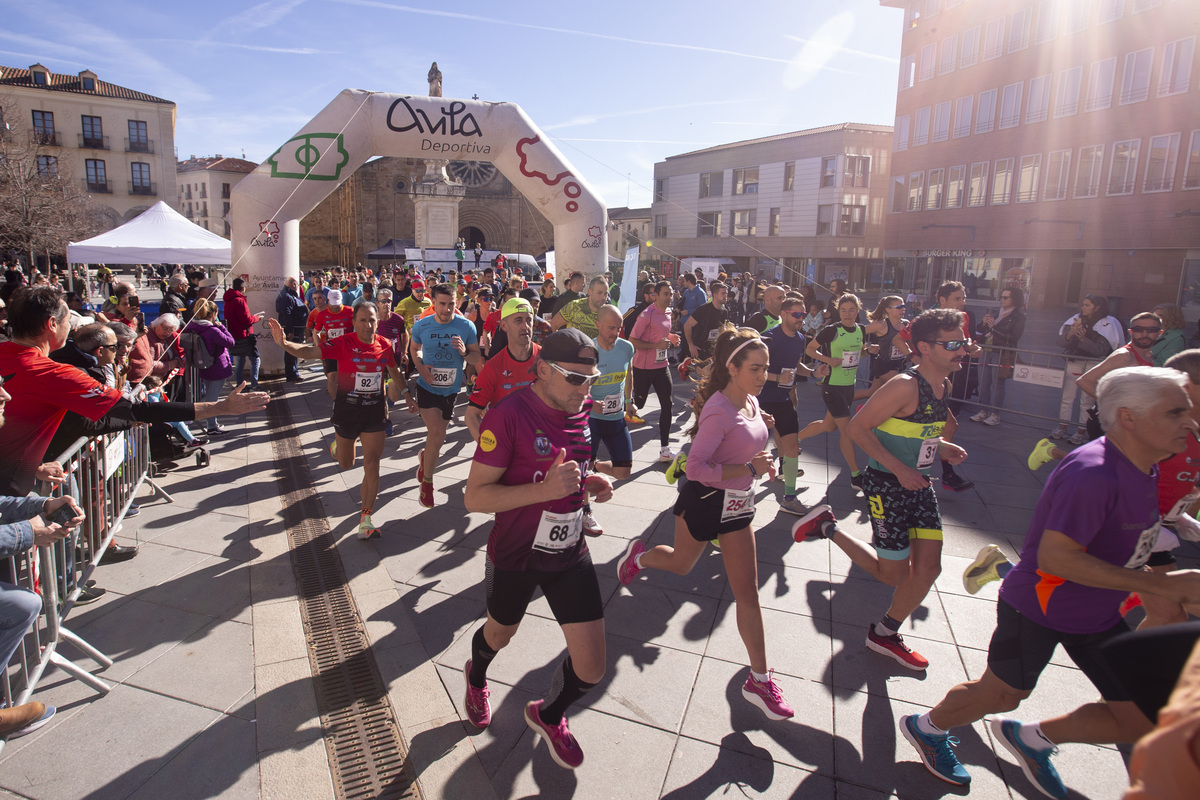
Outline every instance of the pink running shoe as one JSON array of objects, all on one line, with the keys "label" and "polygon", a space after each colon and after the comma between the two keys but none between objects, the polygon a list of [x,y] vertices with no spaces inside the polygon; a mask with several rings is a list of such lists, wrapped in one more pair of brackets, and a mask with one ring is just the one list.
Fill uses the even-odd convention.
[{"label": "pink running shoe", "polygon": [[637,565],[636,558],[646,551],[645,545],[638,539],[631,541],[618,565],[618,577],[622,585],[628,586],[640,572],[642,568]]},{"label": "pink running shoe", "polygon": [[836,518],[829,505],[821,505],[812,509],[795,523],[792,529],[793,537],[796,542],[805,542],[809,537],[824,538],[823,525],[828,522],[835,523]]},{"label": "pink running shoe", "polygon": [[466,687],[464,704],[469,722],[478,729],[485,729],[491,722],[491,712],[489,700],[490,690],[486,684],[482,689],[474,687],[470,682],[469,677],[472,665],[472,660],[468,659],[463,669],[464,681]]},{"label": "pink running shoe", "polygon": [[583,763],[584,755],[575,737],[570,733],[565,715],[556,726],[549,726],[541,720],[540,709],[544,701],[538,700],[527,703],[524,712],[525,721],[532,730],[546,741],[552,758],[559,765],[568,769],[575,769]]},{"label": "pink running shoe", "polygon": [[752,673],[747,679],[742,688],[743,696],[754,705],[761,709],[768,718],[777,721],[792,718],[794,714],[794,710],[783,698],[778,686],[773,680],[773,670],[768,670],[768,681],[761,683],[755,680]]}]

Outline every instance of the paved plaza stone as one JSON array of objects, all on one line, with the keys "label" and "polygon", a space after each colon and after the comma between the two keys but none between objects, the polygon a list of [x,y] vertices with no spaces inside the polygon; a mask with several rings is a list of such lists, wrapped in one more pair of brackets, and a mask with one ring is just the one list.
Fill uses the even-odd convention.
[{"label": "paved plaza stone", "polygon": [[[625,588],[616,581],[616,564],[630,537],[670,543],[675,492],[658,463],[653,400],[647,425],[634,429],[634,473],[596,513],[607,533],[589,542],[606,605],[608,670],[601,684],[567,714],[587,757],[574,773],[558,767],[522,720],[522,705],[544,693],[565,645],[540,595],[512,643],[496,658],[489,673],[494,715],[490,729],[478,732],[464,720],[462,671],[472,635],[484,617],[483,575],[490,516],[465,512],[462,495],[474,446],[461,422],[452,427],[435,480],[437,505],[428,511],[418,504],[414,465],[425,434],[418,418],[396,408],[374,517],[383,537],[365,543],[355,538],[361,468],[340,472],[329,456],[329,400],[316,373],[296,385],[268,384],[289,409],[421,790],[428,798],[693,798],[730,796],[869,800],[963,795],[927,773],[896,729],[899,716],[930,708],[954,683],[981,675],[995,616],[996,584],[971,597],[961,588],[960,573],[982,544],[995,541],[1014,559],[1048,470],[1031,474],[1024,459],[1042,430],[1006,422],[993,429],[964,421],[957,439],[971,454],[959,471],[978,486],[960,495],[937,489],[946,525],[944,573],[902,632],[933,663],[922,675],[864,649],[867,625],[880,617],[891,593],[824,541],[794,544],[789,529],[795,518],[778,512],[779,485],[760,484],[756,516],[760,590],[771,666],[797,717],[772,723],[740,696],[748,667],[719,553],[706,553],[687,577],[649,571]],[[59,707],[52,724],[0,750],[0,795],[33,798],[330,798],[334,795],[302,626],[266,414],[222,422],[234,433],[214,443],[209,467],[186,460],[160,480],[172,503],[143,488],[141,516],[125,522],[118,541],[142,546],[136,559],[98,569],[95,578],[109,591],[99,602],[73,611],[66,625],[115,659],[100,676],[114,685],[106,697],[52,669],[35,697]],[[866,502],[852,493],[835,436],[807,440],[799,498],[808,505],[829,502],[850,533],[867,538]],[[974,777],[969,796],[983,799],[1040,797],[980,723],[959,731],[958,754]],[[1122,755],[1115,747],[1065,745],[1055,761],[1074,797],[1117,799],[1127,781]],[[1061,651],[1017,716],[1035,720],[1095,699],[1096,692]],[[804,422],[824,413],[814,384],[799,385]],[[94,671],[98,666],[65,645],[63,653]]]}]

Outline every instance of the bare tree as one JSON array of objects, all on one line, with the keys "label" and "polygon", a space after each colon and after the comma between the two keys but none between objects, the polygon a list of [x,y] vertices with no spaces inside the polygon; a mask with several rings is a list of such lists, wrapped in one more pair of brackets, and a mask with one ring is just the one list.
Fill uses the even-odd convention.
[{"label": "bare tree", "polygon": [[[82,190],[79,182],[72,180],[69,164],[58,159],[59,148],[53,136],[42,134],[12,121],[16,115],[6,114],[0,125],[0,251],[15,251],[29,256],[32,263],[38,253],[65,255],[67,242],[87,238],[106,229],[105,219],[99,209]],[[13,109],[17,104],[10,98],[0,96],[0,108]]]}]

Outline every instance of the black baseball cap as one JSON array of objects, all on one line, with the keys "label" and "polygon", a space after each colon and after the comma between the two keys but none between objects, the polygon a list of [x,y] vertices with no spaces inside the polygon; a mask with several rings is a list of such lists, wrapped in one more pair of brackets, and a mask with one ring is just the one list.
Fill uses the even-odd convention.
[{"label": "black baseball cap", "polygon": [[540,358],[550,362],[594,365],[598,364],[598,353],[595,343],[578,329],[572,328],[563,328],[549,335],[542,343],[540,351]]}]

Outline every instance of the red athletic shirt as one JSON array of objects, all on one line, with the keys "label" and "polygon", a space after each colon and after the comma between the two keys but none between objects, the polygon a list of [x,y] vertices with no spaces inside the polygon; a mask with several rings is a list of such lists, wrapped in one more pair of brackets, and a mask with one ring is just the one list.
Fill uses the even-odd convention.
[{"label": "red athletic shirt", "polygon": [[498,402],[509,394],[534,382],[537,377],[536,367],[540,346],[534,343],[531,355],[526,361],[517,361],[506,346],[500,353],[489,360],[477,376],[474,390],[470,396],[469,402],[476,407],[485,408]]},{"label": "red athletic shirt", "polygon": [[342,306],[338,312],[333,312],[330,307],[314,312],[315,316],[313,327],[314,333],[324,333],[329,341],[346,334],[353,333],[353,309],[347,306]]},{"label": "red athletic shirt", "polygon": [[4,409],[5,424],[0,429],[0,475],[9,486],[9,494],[25,494],[33,488],[34,474],[47,455],[52,458],[60,454],[47,454],[46,449],[67,411],[73,411],[93,421],[101,419],[121,398],[120,393],[97,382],[78,368],[52,361],[33,348],[9,342],[0,343],[0,376],[4,376],[4,388],[11,397]]},{"label": "red athletic shirt", "polygon": [[1176,503],[1194,491],[1200,481],[1200,443],[1194,435],[1188,435],[1187,440],[1188,445],[1185,451],[1159,463],[1158,497],[1160,514],[1165,516],[1169,515]]},{"label": "red athletic shirt", "polygon": [[376,335],[370,343],[363,343],[355,333],[335,338],[322,346],[322,357],[337,360],[337,396],[334,403],[346,402],[360,406],[371,406],[384,403],[384,382],[387,376],[387,368],[396,366],[394,351],[391,343],[386,338]]},{"label": "red athletic shirt", "polygon": [[484,332],[491,336],[495,336],[499,324],[501,319],[501,310],[495,310],[488,316],[483,325]]}]

